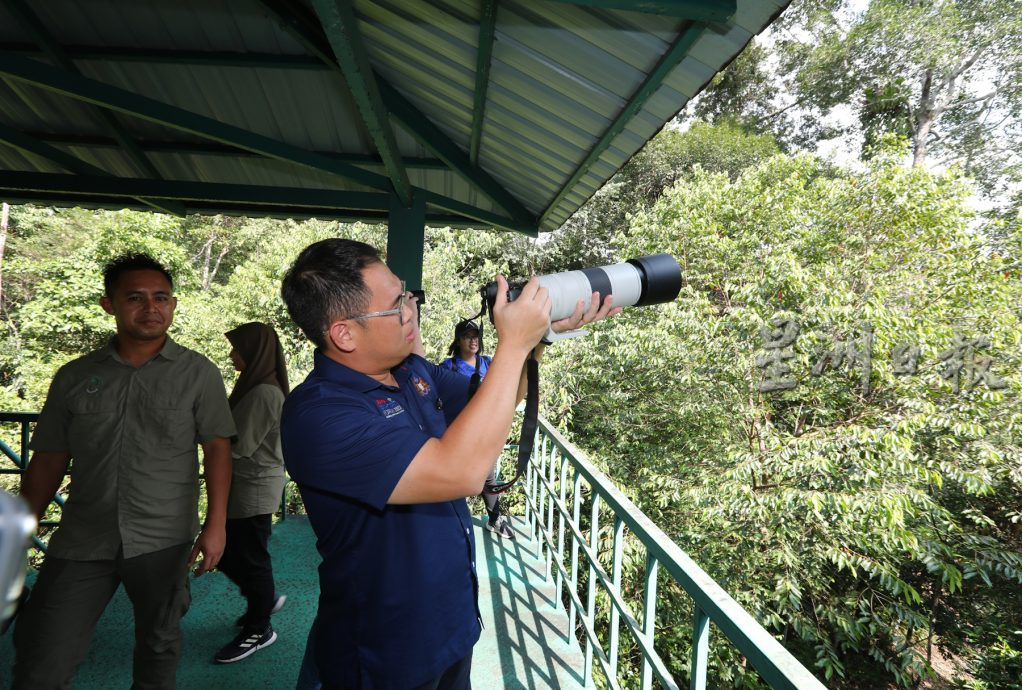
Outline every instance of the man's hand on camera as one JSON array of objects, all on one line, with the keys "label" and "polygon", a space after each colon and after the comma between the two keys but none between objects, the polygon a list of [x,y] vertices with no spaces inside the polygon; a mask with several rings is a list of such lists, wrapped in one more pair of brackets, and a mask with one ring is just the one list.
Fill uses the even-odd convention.
[{"label": "man's hand on camera", "polygon": [[613,295],[609,295],[601,304],[599,292],[592,292],[589,309],[585,309],[585,302],[582,298],[578,300],[574,312],[567,317],[551,323],[551,330],[556,333],[578,330],[589,324],[620,313],[622,308],[613,306]]},{"label": "man's hand on camera", "polygon": [[551,303],[547,288],[543,287],[535,275],[522,287],[520,295],[512,302],[507,301],[508,284],[503,276],[498,275],[496,279],[497,283],[497,293],[493,309],[494,322],[501,345],[519,347],[528,352],[538,343],[550,325],[549,318]]}]

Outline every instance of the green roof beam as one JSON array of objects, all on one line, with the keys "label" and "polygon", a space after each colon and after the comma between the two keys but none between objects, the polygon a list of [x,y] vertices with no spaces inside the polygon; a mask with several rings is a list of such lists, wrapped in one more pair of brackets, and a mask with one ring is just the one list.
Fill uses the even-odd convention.
[{"label": "green roof beam", "polygon": [[[73,173],[85,175],[112,176],[108,172],[6,125],[0,124],[0,141],[16,149],[54,163]],[[184,215],[184,207],[172,201],[160,200],[138,197],[138,201],[160,212],[176,215]]]},{"label": "green roof beam", "polygon": [[380,95],[366,49],[360,33],[351,0],[313,0],[313,6],[319,17],[336,59],[365,125],[383,162],[397,196],[407,207],[412,203],[411,185],[408,179],[386,109]]},{"label": "green roof beam", "polygon": [[642,13],[669,16],[687,20],[712,23],[724,22],[732,18],[737,10],[737,0],[604,0],[554,0],[570,4],[603,9],[620,10],[627,10]]},{"label": "green roof beam", "polygon": [[478,221],[475,225],[482,224],[489,225],[497,229],[509,230],[523,234],[533,238],[538,237],[538,228],[535,222],[522,222],[488,211],[483,210],[462,202],[431,192],[427,192],[426,203],[436,207]]},{"label": "green roof beam", "polygon": [[277,17],[281,24],[281,28],[286,31],[300,43],[311,55],[320,60],[322,64],[334,70],[338,69],[337,60],[330,43],[323,33],[323,28],[316,16],[308,11],[306,7],[299,2],[295,2],[291,0],[257,0]]},{"label": "green roof beam", "polygon": [[[473,187],[496,203],[512,216],[514,225],[531,228],[526,233],[534,232],[536,225],[535,218],[523,205],[484,170],[471,164],[468,155],[395,89],[377,76],[376,82],[385,105],[393,118]],[[329,43],[301,5],[282,0],[260,0],[261,4],[275,13],[281,22],[281,26],[306,48],[309,53],[318,57],[326,64],[339,71],[336,58],[332,55]]]},{"label": "green roof beam", "polygon": [[391,186],[387,177],[226,123],[93,80],[78,76],[20,56],[0,53],[0,74],[9,78],[136,117],[271,158],[304,166],[339,176],[373,189],[388,192]]},{"label": "green roof beam", "polygon": [[476,66],[476,75],[474,95],[473,114],[469,154],[469,163],[474,166],[478,165],[478,158],[486,106],[495,30],[497,10],[497,0],[483,0],[480,22]]},{"label": "green roof beam", "polygon": [[535,217],[509,192],[481,168],[472,165],[467,154],[444,134],[439,127],[420,112],[396,89],[384,81],[380,81],[379,86],[384,100],[393,116],[400,122],[405,129],[470,184],[510,214],[517,223],[525,225],[536,226]]},{"label": "green roof beam", "polygon": [[[147,153],[167,153],[205,155],[256,156],[257,154],[224,144],[204,141],[158,140],[136,139],[138,146]],[[103,149],[118,147],[116,140],[102,136],[30,131],[25,133],[39,141],[75,147]],[[314,153],[339,161],[359,166],[382,166],[383,162],[378,156],[371,154],[346,154],[314,149]],[[437,158],[405,158],[404,162],[407,169],[448,170],[447,164]]]},{"label": "green roof beam", "polygon": [[79,195],[93,195],[107,197],[155,197],[178,201],[216,202],[357,210],[389,211],[389,195],[384,192],[357,192],[317,189],[295,188],[190,181],[125,178],[81,174],[71,175],[14,171],[1,171],[0,176],[0,189]]},{"label": "green roof beam", "polygon": [[[64,193],[11,189],[0,187],[0,192],[8,203],[27,203],[60,207],[80,206],[94,208],[150,210],[146,205],[127,197],[109,197],[97,195],[81,194],[70,196]],[[259,216],[277,218],[334,220],[346,223],[362,222],[369,223],[386,223],[389,219],[388,213],[383,211],[357,211],[324,207],[279,205],[267,204],[259,207]],[[186,205],[187,214],[243,216],[251,216],[253,211],[251,205],[237,204],[230,201],[218,202],[192,201]],[[478,227],[478,223],[462,217],[435,213],[426,213],[425,222],[432,227]]]},{"label": "green roof beam", "polygon": [[[19,171],[0,171],[0,193],[10,198],[46,198],[50,195],[63,195],[73,203],[74,197],[111,199],[154,198],[183,202],[188,208],[203,207],[213,213],[218,208],[238,208],[244,215],[252,205],[271,209],[312,210],[307,215],[314,215],[319,211],[355,211],[376,212],[375,220],[386,220],[393,211],[392,192],[361,192],[188,181],[109,177],[98,175],[39,173]],[[415,189],[414,195],[423,194],[423,202],[448,213],[427,212],[424,219],[432,224],[462,226],[488,225],[497,228],[537,236],[535,227],[522,226],[509,219],[436,193]]]},{"label": "green roof beam", "polygon": [[659,88],[670,73],[688,54],[689,50],[705,29],[706,25],[692,23],[686,28],[643,81],[624,107],[607,128],[566,183],[557,194],[543,213],[539,224],[542,225],[565,196],[572,191],[578,182],[624,129],[630,120],[638,114],[647,101]]},{"label": "green roof beam", "polygon": [[[4,0],[4,3],[49,58],[72,74],[81,75],[74,63],[66,54],[61,46],[51,35],[35,13],[21,0]],[[154,178],[162,177],[151,162],[127,134],[110,111],[101,110],[100,115],[109,130],[144,174]],[[184,209],[172,204],[168,206],[158,207],[160,211],[180,216],[184,216]]]},{"label": "green roof beam", "polygon": [[[62,47],[64,54],[71,60],[77,62],[110,62],[181,65],[186,64],[201,66],[257,68],[292,70],[325,71],[329,68],[315,57],[303,54],[286,55],[269,53],[199,50],[142,49],[123,46],[112,46],[104,47],[67,45]],[[37,45],[18,42],[0,42],[0,51],[36,55],[44,53]]]},{"label": "green roof beam", "polygon": [[54,163],[73,173],[102,176],[109,175],[106,171],[88,163],[16,129],[0,123],[0,141],[16,149]]}]

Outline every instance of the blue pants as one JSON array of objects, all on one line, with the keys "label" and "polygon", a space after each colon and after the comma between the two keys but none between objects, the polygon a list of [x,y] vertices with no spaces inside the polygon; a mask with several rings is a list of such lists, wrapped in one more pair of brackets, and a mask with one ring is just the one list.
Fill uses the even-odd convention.
[{"label": "blue pants", "polygon": [[471,690],[471,664],[472,656],[471,651],[466,657],[455,663],[437,678],[413,689],[414,690]]},{"label": "blue pants", "polygon": [[[439,676],[411,690],[471,690],[471,662],[472,656],[471,652],[465,657],[452,665]],[[322,690],[323,686],[320,680],[313,653],[313,641],[316,627],[314,622],[309,634],[295,690]]]}]

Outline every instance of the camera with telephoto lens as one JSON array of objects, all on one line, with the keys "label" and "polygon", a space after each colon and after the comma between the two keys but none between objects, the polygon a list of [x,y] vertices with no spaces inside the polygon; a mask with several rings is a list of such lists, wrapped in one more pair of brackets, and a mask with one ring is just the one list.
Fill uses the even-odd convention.
[{"label": "camera with telephoto lens", "polygon": [[[599,292],[601,301],[612,295],[614,307],[643,306],[673,301],[681,291],[681,269],[674,257],[668,254],[656,254],[631,259],[623,263],[539,276],[540,285],[547,288],[551,301],[550,321],[557,321],[572,314],[579,299],[583,300],[585,309],[589,309],[593,292]],[[490,282],[480,291],[489,309],[491,323],[497,292],[497,282]],[[556,334],[549,330],[543,339],[551,341],[579,335],[581,331]],[[509,284],[507,300],[512,301],[520,295],[524,283]]]}]

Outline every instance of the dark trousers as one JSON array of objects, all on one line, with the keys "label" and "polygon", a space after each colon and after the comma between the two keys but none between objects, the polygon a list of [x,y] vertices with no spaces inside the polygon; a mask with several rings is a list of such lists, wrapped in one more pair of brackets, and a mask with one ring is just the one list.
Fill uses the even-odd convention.
[{"label": "dark trousers", "polygon": [[226,576],[236,584],[247,601],[247,608],[244,618],[245,628],[262,631],[270,624],[270,613],[275,600],[275,587],[268,545],[271,532],[271,513],[244,518],[226,520],[226,546],[218,567]]},{"label": "dark trousers", "polygon": [[471,690],[471,667],[472,653],[470,653],[461,660],[456,662],[438,677],[413,689],[414,690]]},{"label": "dark trousers", "polygon": [[[471,651],[462,659],[454,663],[450,667],[437,677],[412,689],[413,690],[471,690],[471,669],[472,653]],[[309,678],[306,678],[304,685],[300,677],[298,690],[306,688],[324,688],[324,690],[350,690],[350,689],[328,684],[316,685],[309,682]],[[309,642],[311,643],[311,634]]]},{"label": "dark trousers", "polygon": [[82,561],[46,557],[30,596],[16,622],[14,636],[16,654],[12,686],[13,690],[46,690],[70,688],[75,671],[86,654],[97,622],[119,585],[123,584],[133,607],[135,627],[135,644],[133,666],[133,690],[173,690],[176,686],[176,673],[181,647],[180,620],[191,603],[186,564],[192,544],[185,544],[127,559],[120,554],[114,560]]}]

